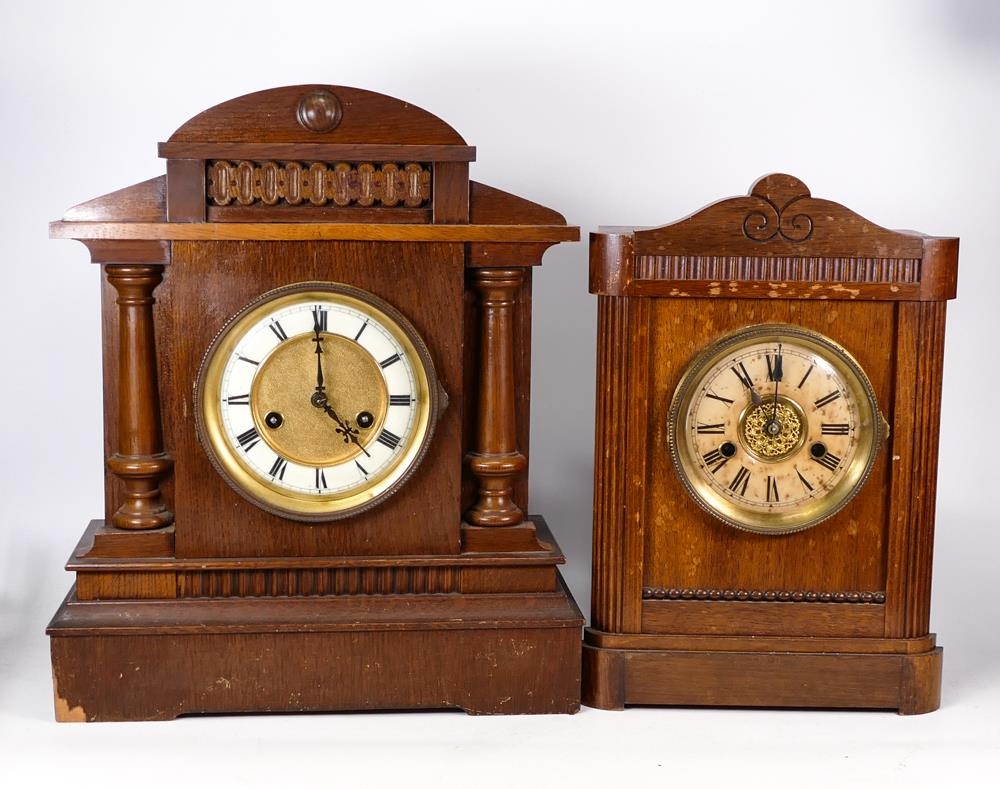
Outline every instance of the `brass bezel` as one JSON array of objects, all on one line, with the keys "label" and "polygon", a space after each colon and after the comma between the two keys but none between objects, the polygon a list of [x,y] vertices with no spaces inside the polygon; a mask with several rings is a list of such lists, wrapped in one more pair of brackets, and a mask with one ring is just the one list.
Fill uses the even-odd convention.
[{"label": "brass bezel", "polygon": [[[198,438],[210,461],[230,487],[250,502],[273,514],[296,521],[311,522],[340,520],[359,514],[376,506],[396,492],[416,470],[429,447],[444,400],[429,351],[412,324],[392,305],[371,293],[343,283],[311,281],[281,287],[261,295],[229,319],[206,350],[194,387],[194,411]],[[271,484],[246,463],[227,437],[222,425],[220,384],[227,361],[247,331],[265,316],[292,306],[318,301],[340,302],[382,324],[402,347],[413,363],[418,409],[407,446],[394,462],[357,488],[344,492],[308,495]]]},{"label": "brass bezel", "polygon": [[[818,332],[789,324],[762,324],[743,328],[720,338],[698,354],[683,374],[670,402],[667,423],[667,442],[672,461],[683,485],[698,506],[727,525],[750,532],[769,535],[789,534],[810,528],[830,518],[843,509],[859,491],[870,474],[886,434],[885,421],[880,414],[874,390],[866,374],[851,354],[836,342]],[[777,341],[791,341],[806,348],[828,363],[842,378],[851,391],[858,408],[858,447],[848,469],[833,487],[794,512],[762,512],[739,504],[721,495],[703,478],[686,438],[691,405],[706,372],[725,359],[748,347]]]}]

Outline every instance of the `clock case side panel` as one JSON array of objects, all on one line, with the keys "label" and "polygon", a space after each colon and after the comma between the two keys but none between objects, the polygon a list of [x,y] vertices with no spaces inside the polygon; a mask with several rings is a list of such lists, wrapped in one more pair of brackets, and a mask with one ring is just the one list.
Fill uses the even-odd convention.
[{"label": "clock case side panel", "polygon": [[[164,409],[178,416],[168,437],[174,447],[177,557],[181,558],[257,556],[367,556],[457,552],[460,517],[461,429],[463,408],[462,343],[455,341],[454,327],[461,325],[464,263],[462,245],[434,244],[410,245],[373,242],[173,242],[172,285],[178,331],[169,364],[174,366],[175,386],[164,394]],[[228,319],[262,293],[291,282],[346,281],[383,298],[407,316],[427,344],[449,402],[439,419],[428,454],[407,484],[381,505],[345,521],[305,524],[272,515],[244,500],[214,471],[194,431],[193,388],[206,348]]]},{"label": "clock case side panel", "polygon": [[[598,302],[597,384],[596,401],[597,423],[595,454],[594,518],[591,623],[593,627],[610,632],[639,632],[641,625],[640,599],[644,562],[643,554],[644,534],[643,482],[646,471],[640,461],[646,457],[647,418],[649,390],[647,330],[649,302],[645,300],[618,299],[601,296]],[[632,466],[623,461],[632,458]]]},{"label": "clock case side panel", "polygon": [[913,638],[929,633],[939,445],[946,311],[946,301],[900,303],[894,408],[890,418],[895,434],[890,438],[893,470],[891,483],[890,538],[887,546],[888,558],[886,636],[892,638]]}]

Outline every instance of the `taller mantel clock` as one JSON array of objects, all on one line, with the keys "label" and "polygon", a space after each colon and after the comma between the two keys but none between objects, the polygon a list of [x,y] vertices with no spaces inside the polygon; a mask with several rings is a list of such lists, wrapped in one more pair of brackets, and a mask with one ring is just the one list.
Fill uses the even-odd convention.
[{"label": "taller mantel clock", "polygon": [[409,103],[358,89],[313,85],[265,91],[226,102],[191,119],[160,147],[167,175],[78,206],[51,227],[52,237],[80,239],[102,267],[107,512],[90,524],[68,564],[77,582],[50,624],[57,717],[62,720],[166,719],[184,713],[459,707],[471,712],[573,712],[579,707],[581,618],[557,571],[564,559],[541,517],[527,515],[531,269],[550,245],[579,237],[556,212],[469,180],[474,151],[444,122]]},{"label": "taller mantel clock", "polygon": [[914,714],[938,708],[942,653],[928,627],[945,305],[956,293],[958,240],[884,230],[834,202],[813,198],[803,183],[784,174],[758,180],[748,196],[723,200],[679,222],[652,229],[610,229],[591,235],[591,291],[599,295],[597,436],[592,627],[584,635],[584,703],[605,709],[638,704],[883,708]]}]

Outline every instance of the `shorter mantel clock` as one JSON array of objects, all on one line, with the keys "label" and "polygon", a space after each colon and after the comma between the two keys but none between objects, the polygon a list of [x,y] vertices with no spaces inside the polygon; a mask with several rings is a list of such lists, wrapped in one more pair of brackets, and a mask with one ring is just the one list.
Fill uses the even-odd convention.
[{"label": "shorter mantel clock", "polygon": [[529,514],[527,469],[530,405],[531,272],[550,246],[579,236],[557,212],[468,179],[475,151],[444,121],[407,102],[354,87],[307,85],[268,90],[227,101],[188,120],[160,148],[167,174],[75,207],[51,227],[51,236],[81,240],[101,267],[105,400],[105,513],[90,523],[67,566],[77,580],[49,626],[58,720],[145,720],[208,713],[460,708],[472,713],[569,713],[579,709],[582,617],[559,576],[563,555],[541,516]]},{"label": "shorter mantel clock", "polygon": [[592,626],[584,634],[584,703],[608,709],[633,704],[872,708],[919,714],[939,706],[942,653],[928,627],[945,303],[955,296],[958,240],[885,230],[834,202],[813,198],[800,180],[772,174],[754,184],[748,197],[725,199],[673,224],[651,229],[608,229],[591,236],[591,290],[599,296],[598,381]]}]

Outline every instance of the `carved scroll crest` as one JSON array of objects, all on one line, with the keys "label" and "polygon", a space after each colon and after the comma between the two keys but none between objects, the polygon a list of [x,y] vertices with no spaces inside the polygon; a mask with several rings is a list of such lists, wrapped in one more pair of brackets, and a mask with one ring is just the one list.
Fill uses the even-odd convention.
[{"label": "carved scroll crest", "polygon": [[761,208],[752,210],[745,215],[742,226],[744,235],[752,241],[767,242],[778,236],[788,241],[797,243],[808,240],[812,234],[814,225],[812,217],[803,212],[796,212],[795,204],[810,196],[807,190],[804,195],[797,196],[782,205],[778,205],[766,196],[754,194],[762,204]]}]

